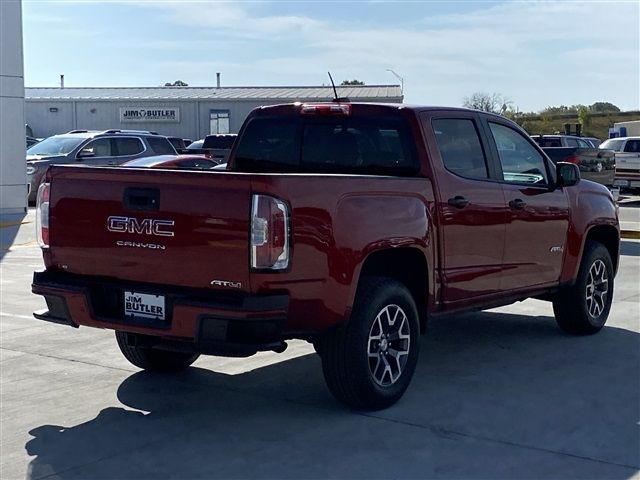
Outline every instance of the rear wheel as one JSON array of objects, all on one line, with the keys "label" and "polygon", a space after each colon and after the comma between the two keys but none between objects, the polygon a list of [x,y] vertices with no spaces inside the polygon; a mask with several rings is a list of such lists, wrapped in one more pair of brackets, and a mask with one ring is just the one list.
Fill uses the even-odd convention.
[{"label": "rear wheel", "polygon": [[321,355],[324,376],[331,393],[339,400],[354,408],[366,410],[374,410],[389,407],[403,395],[411,380],[417,363],[419,348],[419,325],[417,309],[410,293],[403,284],[393,279],[376,277],[363,278],[359,287],[351,317],[346,325],[322,338],[318,349]]},{"label": "rear wheel", "polygon": [[160,372],[175,372],[183,370],[187,368],[198,359],[199,354],[188,353],[163,350],[137,345],[131,345],[127,337],[133,335],[126,332],[116,331],[116,337],[119,348],[127,360],[134,365],[140,368],[151,371]]},{"label": "rear wheel", "polygon": [[602,244],[595,242],[589,242],[585,247],[583,257],[575,284],[560,291],[553,302],[554,313],[559,326],[564,332],[583,335],[597,333],[605,325],[612,303],[614,280],[612,262],[608,251]]}]

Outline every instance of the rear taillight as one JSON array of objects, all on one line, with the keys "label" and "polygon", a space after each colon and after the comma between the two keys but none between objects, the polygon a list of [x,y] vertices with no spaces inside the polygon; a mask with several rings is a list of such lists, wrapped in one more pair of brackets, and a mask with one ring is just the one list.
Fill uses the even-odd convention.
[{"label": "rear taillight", "polygon": [[50,183],[43,183],[38,187],[36,210],[36,219],[37,239],[41,248],[49,248],[49,227]]},{"label": "rear taillight", "polygon": [[334,104],[302,104],[300,113],[306,115],[326,115],[330,116],[337,115],[349,116],[351,113],[351,104],[342,104],[336,103]]},{"label": "rear taillight", "polygon": [[575,155],[570,155],[563,161],[570,163],[576,164],[576,165],[580,164],[580,160],[579,156]]},{"label": "rear taillight", "polygon": [[283,270],[289,266],[290,253],[289,228],[289,211],[286,203],[274,197],[255,194],[252,200],[251,225],[251,257],[250,262],[253,269]]}]

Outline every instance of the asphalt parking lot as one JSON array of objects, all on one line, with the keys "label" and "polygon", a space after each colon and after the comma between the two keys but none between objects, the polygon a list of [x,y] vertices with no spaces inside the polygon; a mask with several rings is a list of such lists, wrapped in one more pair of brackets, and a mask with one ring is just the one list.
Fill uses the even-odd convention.
[{"label": "asphalt parking lot", "polygon": [[629,478],[639,474],[640,460],[640,241],[624,240],[614,302],[607,327],[596,336],[574,337],[561,333],[555,325],[550,304],[533,299],[503,308],[431,322],[429,333],[422,340],[420,361],[412,384],[400,403],[387,410],[369,414],[350,411],[334,401],[324,384],[318,358],[308,344],[294,341],[284,354],[261,354],[248,359],[202,358],[184,374],[162,376],[140,372],[119,354],[112,331],[57,326],[35,320],[30,313],[45,306],[42,299],[30,293],[31,273],[42,266],[40,253],[31,236],[32,224],[24,224],[11,249],[0,252],[0,360],[1,442],[0,477],[4,479],[79,478],[469,478]]}]

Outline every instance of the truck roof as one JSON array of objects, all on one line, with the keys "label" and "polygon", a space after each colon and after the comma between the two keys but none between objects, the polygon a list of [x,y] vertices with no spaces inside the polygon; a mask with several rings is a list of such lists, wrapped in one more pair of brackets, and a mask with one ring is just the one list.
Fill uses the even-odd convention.
[{"label": "truck roof", "polygon": [[498,114],[472,109],[461,107],[457,107],[430,105],[407,104],[401,103],[364,102],[350,102],[346,101],[340,102],[334,102],[329,101],[325,102],[300,102],[261,106],[256,108],[257,111],[264,111],[287,108],[288,107],[297,107],[301,105],[326,105],[331,104],[335,105],[342,104],[346,104],[354,106],[365,106],[396,110],[411,110],[416,112],[431,111],[441,111],[472,112],[479,113],[503,119],[507,118]]}]

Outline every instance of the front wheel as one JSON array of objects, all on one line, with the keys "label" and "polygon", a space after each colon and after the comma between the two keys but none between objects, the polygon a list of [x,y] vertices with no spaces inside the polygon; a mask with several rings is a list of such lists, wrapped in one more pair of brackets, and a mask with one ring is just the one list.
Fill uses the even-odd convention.
[{"label": "front wheel", "polygon": [[128,333],[120,331],[116,331],[116,340],[121,351],[127,360],[134,365],[142,369],[157,372],[175,372],[183,370],[187,368],[198,359],[199,354],[169,351],[157,349],[150,347],[130,344],[127,339]]},{"label": "front wheel", "polygon": [[331,393],[339,400],[354,408],[365,410],[376,410],[391,406],[403,395],[411,380],[417,363],[419,348],[419,320],[416,306],[411,294],[402,283],[390,278],[370,277],[361,280],[350,320],[339,329],[326,335],[321,341],[319,350],[321,355],[324,376]]},{"label": "front wheel", "polygon": [[608,317],[612,303],[614,282],[613,267],[609,252],[602,244],[595,242],[590,242],[586,245],[576,281],[572,286],[563,288],[556,296],[553,301],[553,308],[557,323],[562,330],[568,333],[581,335],[594,334],[602,329]]}]

